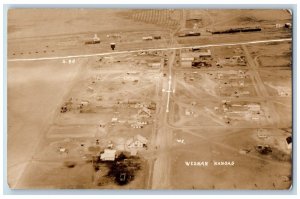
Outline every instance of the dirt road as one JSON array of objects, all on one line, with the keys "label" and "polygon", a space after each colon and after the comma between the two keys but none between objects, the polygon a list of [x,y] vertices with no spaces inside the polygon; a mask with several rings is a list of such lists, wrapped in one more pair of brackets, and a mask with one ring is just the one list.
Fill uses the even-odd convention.
[{"label": "dirt road", "polygon": [[172,142],[172,133],[171,129],[167,125],[169,110],[170,99],[172,91],[172,68],[174,63],[175,57],[175,50],[170,57],[168,65],[169,69],[168,70],[167,77],[169,77],[164,80],[167,81],[168,88],[165,88],[165,92],[163,93],[162,100],[162,106],[158,115],[159,120],[158,121],[158,131],[154,140],[155,142],[154,144],[156,149],[159,150],[158,157],[154,163],[152,181],[152,189],[166,189],[170,188],[170,179],[169,181],[171,167],[170,163],[171,159],[169,152]]}]

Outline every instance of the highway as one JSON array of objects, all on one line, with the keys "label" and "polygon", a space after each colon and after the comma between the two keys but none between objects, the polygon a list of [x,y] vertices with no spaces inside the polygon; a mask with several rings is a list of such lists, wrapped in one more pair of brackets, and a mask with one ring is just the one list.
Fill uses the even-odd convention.
[{"label": "highway", "polygon": [[101,56],[105,56],[122,54],[126,54],[142,52],[147,51],[164,51],[181,49],[200,48],[217,47],[242,45],[268,43],[292,41],[292,38],[284,38],[282,39],[276,39],[264,40],[248,41],[244,42],[226,43],[211,44],[203,45],[187,46],[171,47],[152,49],[142,49],[138,50],[120,51],[109,52],[92,54],[71,55],[67,56],[44,57],[36,58],[23,58],[9,59],[6,61],[11,62],[15,62],[34,61],[55,60],[59,60],[77,58],[85,58]]}]

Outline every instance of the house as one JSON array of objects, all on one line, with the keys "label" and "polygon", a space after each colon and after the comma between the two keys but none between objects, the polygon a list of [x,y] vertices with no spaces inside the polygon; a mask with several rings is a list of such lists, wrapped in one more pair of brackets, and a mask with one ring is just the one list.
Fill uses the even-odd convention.
[{"label": "house", "polygon": [[109,149],[105,149],[104,152],[105,153],[100,154],[100,159],[103,161],[114,161],[116,156],[116,150]]},{"label": "house", "polygon": [[147,138],[144,137],[138,134],[139,135],[134,136],[134,137],[127,140],[126,142],[126,146],[131,149],[134,148],[141,148],[146,147],[148,142]]}]

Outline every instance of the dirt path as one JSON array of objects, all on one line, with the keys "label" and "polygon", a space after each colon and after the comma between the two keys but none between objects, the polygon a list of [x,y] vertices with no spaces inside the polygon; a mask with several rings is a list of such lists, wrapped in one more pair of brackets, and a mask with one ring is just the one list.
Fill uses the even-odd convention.
[{"label": "dirt path", "polygon": [[[258,71],[258,67],[249,52],[246,46],[245,45],[241,45],[243,49],[248,62],[255,81],[253,82],[257,87],[257,91],[258,95],[264,99],[270,97],[268,92],[260,76]],[[268,110],[267,109],[269,116],[268,115],[267,118],[271,124],[277,125],[277,128],[280,120],[278,115],[276,111],[275,110],[274,104],[271,101],[267,100],[266,101],[266,102]]]}]

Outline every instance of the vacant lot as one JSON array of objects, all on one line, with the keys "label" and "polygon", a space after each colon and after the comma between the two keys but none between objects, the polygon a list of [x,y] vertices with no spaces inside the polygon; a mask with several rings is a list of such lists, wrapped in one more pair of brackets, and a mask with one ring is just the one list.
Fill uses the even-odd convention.
[{"label": "vacant lot", "polygon": [[57,61],[49,61],[45,62],[36,62],[12,63],[8,65],[8,73],[7,77],[8,81],[8,161],[8,177],[10,186],[14,187],[27,162],[31,157],[40,139],[44,136],[44,132],[52,121],[59,104],[61,103],[62,98],[67,92],[72,83],[72,79],[76,76],[77,72],[80,67],[81,63],[74,65],[64,65]]},{"label": "vacant lot", "polygon": [[[291,171],[290,160],[290,154],[285,153],[285,136],[284,132],[276,131],[271,132],[269,139],[276,139],[275,144],[269,143],[273,149],[272,153],[268,155],[261,155],[255,149],[256,144],[268,143],[268,141],[258,139],[256,135],[256,131],[248,129],[238,130],[211,129],[203,128],[198,130],[178,131],[174,134],[175,139],[184,139],[184,144],[178,143],[174,140],[175,145],[172,154],[172,176],[171,181],[174,189],[286,189],[290,187],[291,183],[288,179]],[[234,161],[234,166],[214,166],[214,161]],[[209,166],[187,166],[185,162],[201,162],[206,160]],[[278,144],[283,142],[283,146]],[[286,158],[277,158],[283,156]],[[245,155],[244,150],[247,151]]]}]

